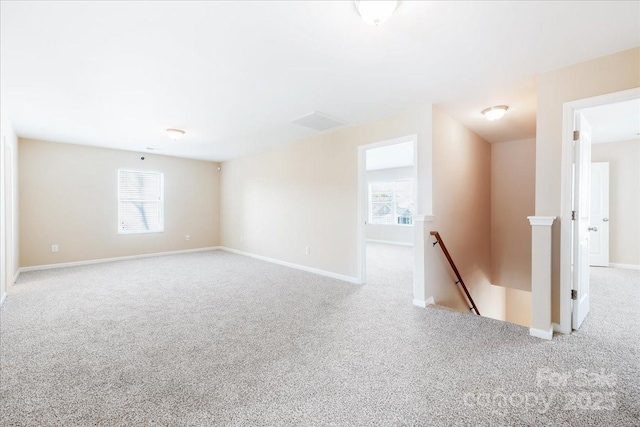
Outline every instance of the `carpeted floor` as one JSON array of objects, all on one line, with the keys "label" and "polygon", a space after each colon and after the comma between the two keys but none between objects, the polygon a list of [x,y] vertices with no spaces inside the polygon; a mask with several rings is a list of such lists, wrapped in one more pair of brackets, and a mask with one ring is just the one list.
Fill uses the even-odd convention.
[{"label": "carpeted floor", "polygon": [[367,276],[366,285],[371,286],[394,290],[410,295],[413,295],[413,272],[414,256],[413,247],[407,246],[386,244],[371,242],[367,242],[366,247],[367,264],[366,267]]},{"label": "carpeted floor", "polygon": [[580,332],[546,341],[530,337],[524,327],[434,307],[422,309],[412,305],[410,296],[382,287],[354,285],[220,251],[213,251],[28,273],[22,275],[0,311],[0,425],[59,426],[201,426],[208,425],[263,426],[303,425],[316,426],[429,425],[637,426],[640,415],[640,336],[638,321],[640,310],[640,272],[600,268],[593,271],[592,311]]}]

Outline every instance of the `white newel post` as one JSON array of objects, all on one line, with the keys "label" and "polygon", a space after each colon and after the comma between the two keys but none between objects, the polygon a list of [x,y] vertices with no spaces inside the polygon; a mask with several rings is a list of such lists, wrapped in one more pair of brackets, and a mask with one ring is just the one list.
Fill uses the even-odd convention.
[{"label": "white newel post", "polygon": [[426,246],[430,244],[428,236],[430,224],[435,218],[429,215],[417,215],[413,217],[414,227],[414,270],[413,281],[414,295],[413,304],[424,308],[429,304],[433,304],[433,299],[431,295],[427,295],[426,288],[426,270],[425,266]]},{"label": "white newel post", "polygon": [[532,275],[531,290],[532,298],[530,335],[544,339],[552,339],[553,333],[551,314],[551,286],[552,264],[552,226],[556,217],[542,216],[529,216],[528,218],[532,227]]}]

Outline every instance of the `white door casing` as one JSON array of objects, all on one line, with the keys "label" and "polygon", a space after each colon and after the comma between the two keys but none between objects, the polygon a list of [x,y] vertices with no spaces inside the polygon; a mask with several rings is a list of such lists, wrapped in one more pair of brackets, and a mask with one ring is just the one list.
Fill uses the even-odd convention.
[{"label": "white door casing", "polygon": [[[12,225],[6,220],[11,211],[8,209],[13,209],[13,171],[14,167],[13,162],[13,155],[11,147],[7,144],[5,139],[4,162],[4,171],[5,175],[4,184],[5,188],[4,193],[5,200],[4,204],[5,224],[4,236],[5,256],[4,273],[6,278],[5,281],[5,289],[13,283],[13,270],[14,258],[13,249],[14,245],[13,240],[15,237],[13,232],[10,228]],[[12,214],[12,222],[15,221]]]},{"label": "white door casing", "polygon": [[591,226],[590,241],[590,266],[596,266],[605,267],[609,266],[609,166],[609,162],[593,162],[591,165],[591,205],[590,222]]},{"label": "white door casing", "polygon": [[5,295],[7,286],[5,273],[6,269],[5,260],[6,254],[5,215],[5,169],[4,165],[5,159],[5,152],[6,138],[2,137],[0,144],[0,304]]},{"label": "white door casing", "polygon": [[573,232],[574,225],[572,220],[573,200],[573,193],[574,145],[573,136],[575,121],[575,113],[583,109],[640,98],[640,86],[616,92],[608,93],[563,103],[563,120],[561,156],[561,172],[560,237],[560,273],[559,278],[560,282],[559,304],[559,323],[554,323],[554,330],[564,334],[572,333],[572,314],[573,302],[571,298],[571,293],[573,289],[573,255],[574,249]]},{"label": "white door casing", "polygon": [[573,302],[572,329],[578,329],[589,312],[589,253],[590,225],[590,206],[591,129],[590,125],[581,113],[577,111],[575,115],[574,128],[577,132],[578,137],[574,139],[574,158],[575,166],[574,189],[574,204],[575,218],[573,222],[573,273],[572,282],[575,295]]}]

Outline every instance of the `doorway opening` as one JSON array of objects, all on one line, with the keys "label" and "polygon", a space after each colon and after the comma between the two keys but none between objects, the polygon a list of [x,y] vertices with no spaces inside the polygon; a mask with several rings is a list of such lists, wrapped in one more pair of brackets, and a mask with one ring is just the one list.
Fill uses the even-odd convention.
[{"label": "doorway opening", "polygon": [[[590,311],[605,312],[612,318],[620,311],[620,319],[624,319],[625,303],[639,291],[640,271],[640,201],[637,196],[640,191],[640,88],[565,104],[565,137],[563,143],[563,177],[562,216],[561,233],[560,331],[565,333],[580,328]],[[604,328],[603,333],[610,334],[614,325],[590,324],[590,328]]]},{"label": "doorway opening", "polygon": [[415,135],[359,147],[359,216],[360,280],[368,285],[404,293],[408,295],[413,295],[414,243],[414,232],[413,228],[417,197],[417,164],[416,159],[417,141]]}]

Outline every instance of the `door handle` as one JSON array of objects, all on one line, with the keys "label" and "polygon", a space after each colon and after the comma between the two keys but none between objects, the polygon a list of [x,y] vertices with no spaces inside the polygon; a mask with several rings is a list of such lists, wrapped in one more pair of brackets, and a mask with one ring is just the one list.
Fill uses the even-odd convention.
[{"label": "door handle", "polygon": [[592,227],[588,227],[589,232],[590,231],[597,232],[598,230],[598,228],[594,226]]},{"label": "door handle", "polygon": [[605,222],[609,222],[609,218],[603,218],[602,221]]}]

